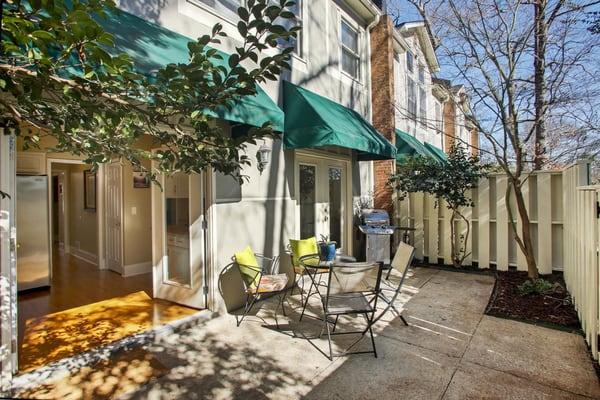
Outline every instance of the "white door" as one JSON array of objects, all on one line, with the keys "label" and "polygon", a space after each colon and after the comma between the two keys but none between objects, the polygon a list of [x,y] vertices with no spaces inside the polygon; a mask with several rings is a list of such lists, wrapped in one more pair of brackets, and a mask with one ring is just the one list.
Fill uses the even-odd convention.
[{"label": "white door", "polygon": [[154,297],[164,299],[195,308],[206,308],[205,295],[207,291],[204,283],[205,237],[206,227],[204,211],[204,174],[192,174],[176,173],[170,176],[161,176],[160,187],[154,184],[152,188],[153,236],[153,265]]},{"label": "white door", "polygon": [[16,243],[15,184],[15,137],[11,135],[5,135],[2,129],[0,129],[0,191],[4,194],[0,194],[0,311],[2,318],[0,325],[0,390],[5,396],[10,388],[13,373],[17,371],[17,286],[16,269]]},{"label": "white door", "polygon": [[122,166],[118,163],[112,163],[105,166],[105,200],[106,204],[105,213],[105,254],[107,269],[123,274],[122,224]]},{"label": "white door", "polygon": [[350,235],[351,217],[350,195],[349,190],[351,186],[348,173],[350,169],[348,160],[339,159],[331,157],[307,155],[301,154],[296,157],[297,217],[300,238],[315,236],[320,240],[325,237],[337,243],[338,251],[347,254],[352,252]]}]

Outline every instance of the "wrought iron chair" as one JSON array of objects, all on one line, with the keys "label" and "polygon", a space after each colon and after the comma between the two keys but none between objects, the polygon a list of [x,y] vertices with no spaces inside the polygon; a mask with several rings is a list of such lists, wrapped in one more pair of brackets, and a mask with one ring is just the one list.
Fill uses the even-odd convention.
[{"label": "wrought iron chair", "polygon": [[[307,274],[307,270],[300,262],[300,258],[307,255],[307,254],[294,254],[292,247],[289,243],[286,248],[286,252],[290,257],[294,272],[294,284],[291,291],[290,295],[293,295],[295,289],[297,288],[301,295],[301,304],[304,304],[305,300],[305,292],[304,288],[305,282],[304,278]],[[315,274],[320,277],[328,272],[328,269],[325,268],[314,271]],[[311,285],[309,291],[310,295],[313,287],[313,283],[311,279]],[[313,256],[319,257],[319,254],[308,254]],[[316,249],[318,252],[318,242],[316,242]]]},{"label": "wrought iron chair", "polygon": [[387,312],[391,310],[401,319],[404,324],[408,326],[407,322],[400,312],[396,308],[394,304],[401,291],[403,283],[409,268],[414,258],[415,252],[415,248],[410,245],[403,242],[400,242],[390,266],[383,267],[388,270],[385,279],[389,283],[389,279],[392,269],[394,269],[400,274],[400,278],[393,295],[391,299],[385,295],[385,290],[380,290],[378,297],[387,304],[386,308],[377,316],[373,322],[374,323],[383,317]]},{"label": "wrought iron chair", "polygon": [[[336,264],[330,265],[326,294],[320,296],[324,308],[322,334],[323,330],[327,330],[329,350],[329,357],[331,361],[335,357],[351,354],[358,354],[373,353],[377,357],[376,346],[372,330],[376,309],[382,274],[382,263],[368,262]],[[344,315],[363,315],[366,320],[366,327],[362,330],[335,332],[338,318]],[[332,347],[331,337],[335,335],[347,335],[356,334],[361,336],[342,353],[334,354]],[[364,337],[369,332],[373,350],[352,352],[348,351]],[[329,317],[335,317],[335,323],[333,329],[330,328],[331,321]]]},{"label": "wrought iron chair", "polygon": [[254,262],[247,252],[252,250],[248,247],[245,249],[246,254],[238,253],[232,259],[237,266],[243,281],[246,298],[243,314],[239,320],[237,315],[236,320],[238,328],[256,302],[264,296],[271,295],[278,295],[278,301],[274,313],[274,318],[278,330],[279,328],[277,313],[280,306],[284,315],[286,315],[284,303],[288,278],[286,274],[276,274],[275,272],[279,262],[279,256],[270,258],[258,253],[252,253],[257,262]]}]

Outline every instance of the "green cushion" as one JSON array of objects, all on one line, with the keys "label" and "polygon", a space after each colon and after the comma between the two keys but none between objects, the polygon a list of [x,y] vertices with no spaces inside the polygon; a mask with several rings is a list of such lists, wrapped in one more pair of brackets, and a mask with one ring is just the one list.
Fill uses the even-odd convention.
[{"label": "green cushion", "polygon": [[289,239],[290,246],[292,253],[292,262],[294,267],[298,267],[299,263],[298,261],[300,257],[307,255],[314,254],[318,254],[319,252],[317,241],[316,237],[311,237],[306,239],[300,240]]},{"label": "green cushion", "polygon": [[235,254],[235,260],[239,267],[240,272],[244,280],[249,287],[253,288],[257,287],[260,279],[260,275],[261,269],[256,258],[254,253],[251,247],[247,246],[245,249]]}]

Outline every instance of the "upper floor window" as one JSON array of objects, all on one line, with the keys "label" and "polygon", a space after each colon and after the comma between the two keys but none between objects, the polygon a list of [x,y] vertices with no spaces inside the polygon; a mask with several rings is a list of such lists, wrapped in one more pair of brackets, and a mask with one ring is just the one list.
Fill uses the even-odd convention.
[{"label": "upper floor window", "polygon": [[360,76],[360,67],[359,44],[359,32],[348,24],[345,20],[341,20],[341,67],[343,71],[358,80]]},{"label": "upper floor window", "polygon": [[407,106],[409,115],[411,119],[415,119],[417,115],[417,89],[416,84],[412,77],[408,76],[407,79]]},{"label": "upper floor window", "polygon": [[441,104],[437,101],[436,100],[434,107],[435,119],[435,123],[436,129],[438,133],[443,133],[443,120],[441,108]]},{"label": "upper floor window", "polygon": [[425,84],[425,68],[422,66],[420,66],[418,70],[418,75],[419,83],[421,84]]},{"label": "upper floor window", "polygon": [[424,86],[420,86],[419,89],[419,119],[422,125],[427,125],[427,99],[426,90]]},{"label": "upper floor window", "polygon": [[[288,9],[296,16],[296,19],[277,19],[275,23],[279,24],[289,29],[292,27],[302,25],[302,0],[295,0],[295,4]],[[302,50],[303,46],[302,39],[303,34],[303,29],[297,32],[297,38],[291,38],[289,41],[281,39],[277,40],[280,47],[294,47],[294,53],[300,57],[304,56],[303,55]],[[280,4],[279,0],[271,0],[271,3],[278,5]]]},{"label": "upper floor window", "polygon": [[237,11],[238,7],[243,6],[243,0],[194,0],[211,8],[219,15],[224,17],[230,20],[236,21],[238,18]]},{"label": "upper floor window", "polygon": [[406,54],[407,70],[412,73],[414,70],[414,58],[413,54],[409,51],[408,50]]}]

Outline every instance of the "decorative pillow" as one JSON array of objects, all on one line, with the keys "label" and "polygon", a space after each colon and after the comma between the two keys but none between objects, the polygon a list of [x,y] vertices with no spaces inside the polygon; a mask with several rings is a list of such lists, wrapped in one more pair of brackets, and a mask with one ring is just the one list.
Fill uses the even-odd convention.
[{"label": "decorative pillow", "polygon": [[315,254],[319,254],[319,250],[316,237],[311,237],[306,239],[300,240],[289,239],[290,246],[292,253],[292,262],[294,267],[299,267],[299,258],[306,255]]},{"label": "decorative pillow", "polygon": [[259,282],[261,269],[251,247],[247,246],[245,249],[239,252],[234,255],[237,264],[238,264],[241,275],[247,285],[251,288],[256,288]]}]

